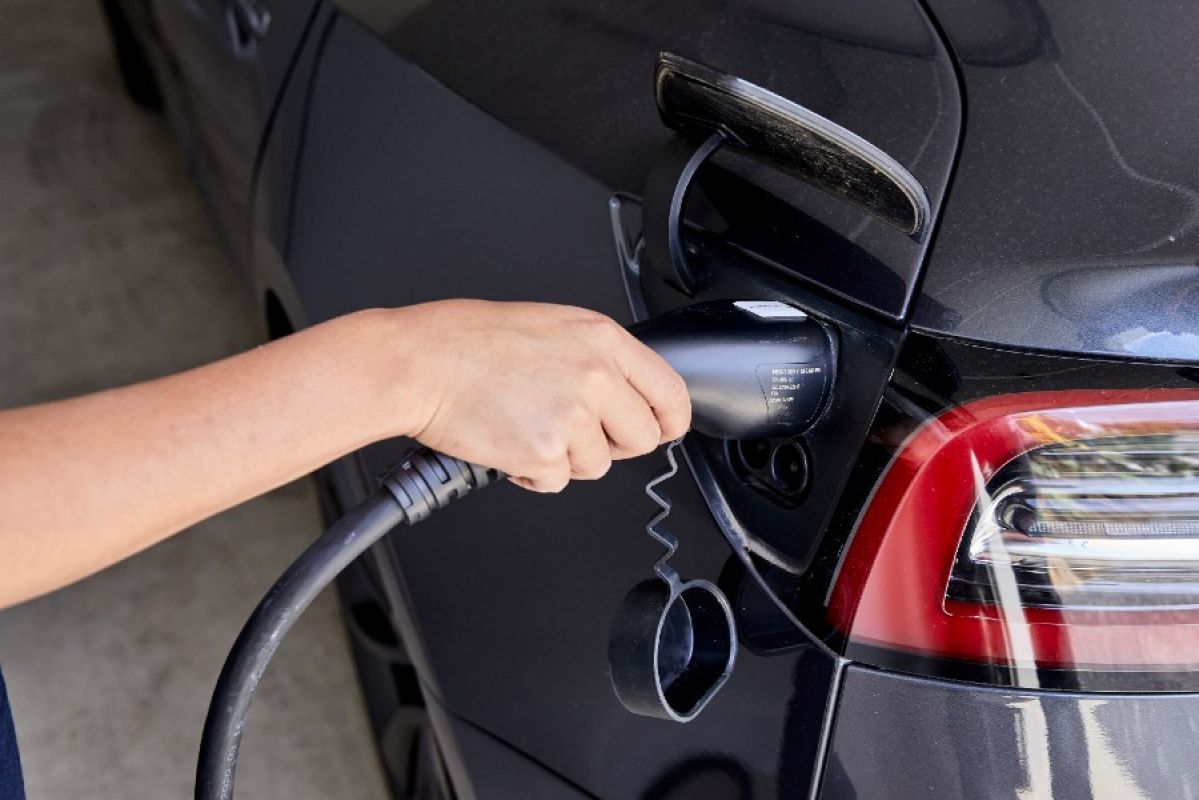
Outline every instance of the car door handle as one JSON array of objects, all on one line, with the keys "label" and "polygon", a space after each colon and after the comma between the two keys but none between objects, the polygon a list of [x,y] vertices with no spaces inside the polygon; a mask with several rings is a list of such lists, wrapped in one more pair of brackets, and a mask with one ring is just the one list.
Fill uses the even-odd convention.
[{"label": "car door handle", "polygon": [[246,52],[250,50],[255,42],[265,37],[271,24],[271,14],[264,0],[226,0],[226,13],[235,51]]},{"label": "car door handle", "polygon": [[646,244],[650,256],[667,274],[667,281],[691,294],[695,283],[682,262],[681,225],[682,206],[688,184],[702,163],[722,146],[733,147],[758,160],[843,199],[891,225],[919,242],[924,238],[931,213],[926,191],[911,173],[881,149],[831,120],[760,86],[673,53],[663,52],[658,57],[653,88],[661,119],[678,133],[646,184],[645,211],[657,217],[646,221]]}]

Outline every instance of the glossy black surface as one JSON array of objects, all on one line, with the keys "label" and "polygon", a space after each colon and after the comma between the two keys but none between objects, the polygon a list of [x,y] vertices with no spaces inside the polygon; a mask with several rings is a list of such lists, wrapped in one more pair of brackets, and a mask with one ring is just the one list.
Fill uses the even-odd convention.
[{"label": "glossy black surface", "polygon": [[[1195,61],[1185,61],[1196,20],[1177,5],[1156,12],[1074,5],[1045,13],[1029,2],[933,2],[962,62],[969,99],[967,166],[945,200],[962,118],[958,81],[936,30],[915,2],[593,4],[573,0],[342,2],[366,27],[321,6],[306,28],[283,24],[310,6],[271,4],[276,20],[252,56],[229,49],[221,1],[175,2],[168,63],[184,80],[174,96],[196,96],[183,124],[205,185],[229,237],[249,242],[256,298],[277,333],[360,308],[458,296],[545,300],[594,307],[625,322],[690,301],[637,269],[641,191],[672,132],[659,121],[651,82],[657,52],[671,49],[796,101],[881,147],[927,187],[934,218],[949,203],[916,317],[927,328],[1032,347],[1195,359],[1195,233],[1190,225]],[[1193,371],[1046,358],[904,334],[898,322],[911,309],[926,245],[773,169],[726,151],[700,170],[687,209],[689,253],[709,277],[702,298],[777,298],[800,304],[832,329],[838,378],[824,422],[799,439],[765,439],[766,462],[747,470],[741,445],[693,437],[686,447],[692,471],[669,482],[680,573],[716,582],[732,600],[743,647],[736,672],[700,718],[686,726],[628,715],[613,695],[604,657],[611,614],[660,553],[641,528],[654,509],[642,488],[664,465],[655,457],[619,464],[607,479],[543,498],[500,486],[373,550],[366,586],[390,634],[418,673],[442,757],[461,796],[806,797],[819,771],[839,686],[821,610],[839,552],[906,422],[968,398],[1033,386],[1140,385],[1193,381]],[[1176,740],[1194,741],[1190,695],[1174,710],[1165,699],[1022,695],[852,670],[824,783],[829,796],[1007,796],[1043,784],[1045,757],[1053,793],[1076,797],[1093,764],[1108,765],[1091,743],[1106,741],[1122,771],[1093,773],[1157,797],[1179,794],[1192,773],[1160,766]],[[404,450],[392,441],[347,460],[332,488],[344,505]],[[803,485],[789,495],[770,473],[774,452],[804,460]],[[362,681],[372,696],[409,689],[386,662]],[[254,175],[250,215],[235,210]],[[1164,743],[1147,720],[1162,718]],[[797,620],[825,639],[815,643]]]},{"label": "glossy black surface", "polygon": [[237,12],[244,0],[125,0],[127,4],[139,3],[148,7],[151,30],[146,38],[159,81],[167,84],[167,107],[228,249],[240,266],[249,267],[250,194],[259,149],[273,109],[317,6],[317,0],[256,3],[269,14],[270,23],[263,37],[245,36],[237,24]]},{"label": "glossy black surface", "polygon": [[692,430],[721,439],[798,435],[812,425],[824,404],[833,371],[833,346],[828,331],[806,313],[784,303],[759,303],[735,300],[692,304],[643,320],[630,328],[636,337],[664,358],[685,379],[692,406]]},{"label": "glossy black surface", "polygon": [[[896,159],[926,188],[934,213],[941,199],[956,147],[960,109],[951,62],[918,4],[908,1],[785,4],[768,0],[737,4],[716,0],[645,3],[628,0],[600,4],[578,0],[530,0],[516,6],[484,0],[443,0],[400,8],[386,2],[344,0],[337,5],[364,20],[393,50],[478,106],[515,133],[534,140],[610,190],[639,194],[659,151],[672,134],[660,121],[653,93],[654,64],[660,51],[668,50],[759,85],[841,125]],[[926,245],[838,199],[771,168],[728,153],[701,172],[699,189],[707,196],[693,212],[695,220],[762,258],[882,314],[899,317],[907,310]]]},{"label": "glossy black surface", "polygon": [[[421,535],[393,537],[390,569],[399,582],[388,599],[427,691],[453,713],[589,792],[612,797],[639,796],[659,786],[749,786],[754,793],[773,793],[781,781],[802,794],[811,775],[831,671],[827,655],[804,648],[778,656],[746,655],[729,682],[698,719],[685,725],[631,716],[615,699],[605,665],[609,623],[627,588],[644,578],[660,551],[642,530],[654,507],[642,491],[648,478],[664,466],[660,456],[619,464],[603,482],[574,486],[558,497],[535,496],[503,485],[425,522]],[[299,173],[287,263],[293,290],[311,322],[368,305],[391,305],[455,295],[547,300],[587,305],[628,321],[625,287],[615,259],[608,213],[608,191],[527,138],[521,137],[397,57],[351,21],[335,23],[310,92]],[[716,580],[733,554],[686,475],[663,487],[678,503],[670,525],[683,544],[672,563],[686,576]],[[400,454],[399,443],[367,450],[364,475],[371,476]]]},{"label": "glossy black surface", "polygon": [[968,112],[959,163],[913,319],[921,327],[968,338],[1021,347],[1176,360],[1199,359],[1199,139],[1195,134],[1199,75],[1194,43],[1199,33],[1199,15],[1187,0],[1155,4],[1151,12],[1139,5],[1097,2],[1043,3],[1036,0],[930,0],[961,64]]},{"label": "glossy black surface", "polygon": [[953,798],[963,800],[1020,797],[1072,800],[1087,798],[1185,798],[1199,794],[1199,759],[1193,757],[1199,733],[1199,694],[1148,697],[1051,693],[993,689],[912,678],[851,666],[845,676],[821,796],[827,800],[891,798]]}]

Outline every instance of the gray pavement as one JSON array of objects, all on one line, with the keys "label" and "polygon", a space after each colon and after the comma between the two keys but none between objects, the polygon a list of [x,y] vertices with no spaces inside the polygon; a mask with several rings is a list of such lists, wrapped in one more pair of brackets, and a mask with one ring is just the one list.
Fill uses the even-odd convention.
[{"label": "gray pavement", "polygon": [[[95,1],[3,0],[0,4],[0,250],[0,408],[44,401],[176,371],[252,346],[259,340],[257,321],[240,277],[224,258],[163,118],[137,110],[122,94]],[[66,590],[0,613],[0,663],[7,678],[24,758],[30,799],[189,798],[200,726],[219,666],[243,619],[275,576],[319,529],[314,491],[302,481],[216,517],[157,547]],[[261,686],[244,743],[239,798],[381,798],[385,795],[332,593],[316,603],[287,639]]]}]

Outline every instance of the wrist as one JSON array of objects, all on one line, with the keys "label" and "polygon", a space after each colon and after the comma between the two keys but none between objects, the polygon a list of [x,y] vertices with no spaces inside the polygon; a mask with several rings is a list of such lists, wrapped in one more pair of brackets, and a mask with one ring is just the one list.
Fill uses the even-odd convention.
[{"label": "wrist", "polygon": [[420,331],[406,308],[376,308],[352,313],[342,318],[357,329],[351,338],[366,359],[364,396],[368,399],[367,420],[376,440],[414,435],[424,428],[430,415],[432,388],[421,356]]}]

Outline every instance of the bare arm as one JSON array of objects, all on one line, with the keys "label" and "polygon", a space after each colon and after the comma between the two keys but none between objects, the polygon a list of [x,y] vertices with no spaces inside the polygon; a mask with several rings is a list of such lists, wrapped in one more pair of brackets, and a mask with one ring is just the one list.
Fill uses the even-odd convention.
[{"label": "bare arm", "polygon": [[446,453],[506,471],[527,489],[558,492],[571,478],[600,478],[613,460],[642,454],[687,430],[690,411],[682,381],[661,359],[603,316],[563,306],[452,301],[399,309],[359,312],[242,354],[170,377],[59,402],[0,412],[0,608],[57,588],[127,557],[200,520],[296,478],[373,441],[406,434]]}]

